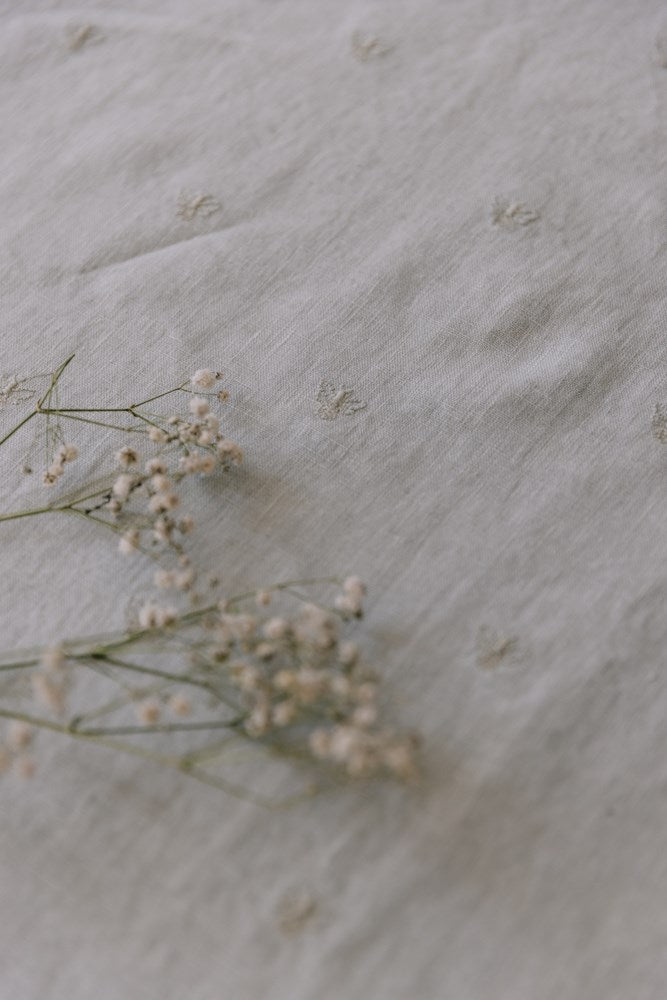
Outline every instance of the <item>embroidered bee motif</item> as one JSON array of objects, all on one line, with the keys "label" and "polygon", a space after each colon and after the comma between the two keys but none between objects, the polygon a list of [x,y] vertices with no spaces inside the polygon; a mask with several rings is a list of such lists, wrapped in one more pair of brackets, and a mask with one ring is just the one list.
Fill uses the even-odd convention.
[{"label": "embroidered bee motif", "polygon": [[352,51],[356,58],[363,62],[385,55],[391,51],[392,46],[385,43],[377,36],[364,33],[360,31],[356,31],[352,36],[351,43]]},{"label": "embroidered bee motif", "polygon": [[505,198],[496,198],[491,209],[491,220],[494,225],[510,229],[526,226],[538,220],[540,216],[538,212],[528,208],[522,203],[511,201]]},{"label": "embroidered bee motif", "polygon": [[104,37],[94,25],[87,24],[76,26],[72,26],[66,30],[66,38],[68,46],[71,51],[76,51],[89,44],[97,44],[101,42]]},{"label": "embroidered bee motif", "polygon": [[485,670],[492,670],[497,667],[516,652],[518,644],[518,638],[512,635],[501,634],[483,625],[478,631],[476,645],[476,660],[479,667]]},{"label": "embroidered bee motif", "polygon": [[32,398],[36,395],[36,389],[31,386],[35,379],[31,378],[18,379],[18,376],[0,375],[0,409],[9,403],[17,403],[24,402]]},{"label": "embroidered bee motif", "polygon": [[657,404],[653,415],[651,427],[654,438],[663,444],[667,444],[667,410],[658,404]]},{"label": "embroidered bee motif", "polygon": [[182,219],[186,221],[191,221],[198,217],[207,218],[220,210],[222,206],[213,196],[204,193],[190,194],[186,192],[181,192],[178,202],[177,215]]},{"label": "embroidered bee motif", "polygon": [[332,381],[323,379],[320,384],[316,399],[318,405],[317,410],[319,417],[324,420],[332,420],[341,415],[348,416],[366,408],[367,404],[354,396],[354,391],[345,385],[337,386]]}]

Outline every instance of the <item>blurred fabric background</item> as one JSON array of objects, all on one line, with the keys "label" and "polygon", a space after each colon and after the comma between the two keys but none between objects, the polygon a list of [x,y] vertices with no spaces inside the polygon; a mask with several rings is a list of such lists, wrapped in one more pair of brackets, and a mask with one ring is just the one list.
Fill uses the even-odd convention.
[{"label": "blurred fabric background", "polygon": [[[393,713],[425,734],[425,789],[355,788],[281,813],[268,813],[138,761],[44,737],[39,770],[30,784],[8,776],[0,785],[1,996],[7,1000],[260,1000],[660,1000],[667,976],[665,497],[667,434],[664,93],[667,86],[667,12],[657,0],[207,0],[68,3],[24,0],[0,3],[2,373],[22,377],[50,370],[76,350],[62,393],[103,403],[174,384],[201,366],[222,369],[231,393],[225,425],[248,459],[221,491],[203,487],[195,544],[200,560],[236,589],[298,576],[357,573],[369,583],[368,616],[359,629],[368,657],[382,669]],[[128,603],[145,585],[146,566],[125,562],[89,526],[38,519],[0,526],[3,648],[122,626]],[[20,472],[31,437],[17,435],[2,453],[2,510],[37,490]],[[94,474],[105,456],[102,439],[83,456]],[[0,413],[3,427],[17,417],[9,403]]]}]

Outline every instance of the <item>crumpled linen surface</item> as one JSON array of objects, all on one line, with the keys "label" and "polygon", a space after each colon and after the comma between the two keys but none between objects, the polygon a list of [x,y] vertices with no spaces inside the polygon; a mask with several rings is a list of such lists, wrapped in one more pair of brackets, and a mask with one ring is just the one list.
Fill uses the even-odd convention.
[{"label": "crumpled linen surface", "polygon": [[[3,123],[1,371],[22,376],[50,370],[75,350],[63,393],[108,402],[177,381],[202,365],[224,369],[231,394],[225,425],[247,452],[245,467],[199,499],[196,551],[236,589],[295,576],[359,573],[369,584],[368,616],[358,630],[370,658],[383,669],[392,713],[424,734],[427,777],[423,790],[353,789],[283,812],[266,812],[135,760],[45,737],[35,779],[0,784],[1,997],[10,1000],[250,1000],[267,997],[294,1000],[659,1000],[667,982],[665,461],[667,457],[664,96],[667,85],[667,16],[656,0],[460,0],[212,0],[67,3],[25,0],[0,5],[0,103]],[[86,526],[40,518],[1,526],[3,648],[117,627],[147,575]],[[19,470],[30,438],[17,436],[2,451],[2,510],[16,507],[28,490]],[[280,916],[294,894],[308,901],[288,933]],[[102,437],[84,460],[103,465]],[[6,406],[2,426],[20,411]]]}]

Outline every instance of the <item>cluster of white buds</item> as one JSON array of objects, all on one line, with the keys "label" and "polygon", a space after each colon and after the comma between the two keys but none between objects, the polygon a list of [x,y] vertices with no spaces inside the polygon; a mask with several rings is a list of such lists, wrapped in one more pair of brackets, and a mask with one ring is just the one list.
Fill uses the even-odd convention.
[{"label": "cluster of white buds", "polygon": [[44,474],[43,479],[44,484],[52,487],[64,473],[66,463],[74,461],[78,456],[78,450],[76,446],[69,444],[62,444],[57,450],[51,463]]},{"label": "cluster of white buds", "polygon": [[[121,471],[113,484],[107,508],[116,519],[134,497],[145,497],[144,519],[140,526],[132,525],[122,533],[119,544],[122,553],[129,555],[141,549],[146,533],[152,541],[168,546],[180,555],[182,551],[181,537],[193,529],[193,520],[187,515],[176,516],[175,511],[181,506],[177,486],[184,476],[196,474],[209,475],[219,469],[224,470],[242,461],[242,452],[238,445],[222,435],[219,418],[211,412],[209,398],[202,395],[191,395],[189,402],[190,416],[186,418],[174,415],[161,419],[162,427],[155,423],[148,430],[148,439],[164,447],[163,454],[149,459],[141,469],[141,455],[132,447],[123,447],[114,455]],[[161,575],[155,584],[161,588],[189,589],[193,583],[193,571],[187,568]],[[221,373],[202,368],[189,379],[193,387],[203,391],[209,389],[222,377]],[[167,459],[169,445],[176,449],[177,461],[173,469]]]},{"label": "cluster of white buds", "polygon": [[160,696],[156,695],[140,699],[136,705],[135,711],[138,721],[144,726],[148,727],[155,726],[161,723],[168,726],[168,721],[170,716],[175,719],[187,717],[192,713],[193,706],[189,697],[180,691]]},{"label": "cluster of white buds", "polygon": [[345,617],[361,617],[363,610],[363,600],[366,589],[364,584],[357,576],[353,576],[346,579],[343,584],[343,590],[342,594],[338,595],[335,601],[335,608]]},{"label": "cluster of white buds", "polygon": [[139,462],[139,456],[135,449],[128,446],[126,446],[117,451],[114,456],[117,463],[122,467],[129,468],[137,466]]},{"label": "cluster of white buds", "polygon": [[[306,604],[292,617],[273,616],[263,620],[254,615],[222,611],[215,625],[211,659],[224,664],[225,673],[240,696],[246,735],[275,743],[284,738],[290,745],[297,736],[315,759],[342,767],[350,777],[367,777],[384,772],[405,781],[418,777],[418,741],[414,735],[395,732],[380,725],[378,678],[360,665],[357,644],[339,639],[339,618],[361,615],[364,585],[356,576],[346,579],[335,605],[338,615],[314,604]],[[259,592],[257,605],[266,600],[265,592]]]},{"label": "cluster of white buds", "polygon": [[[303,603],[295,613],[275,613],[275,593],[265,589],[256,591],[254,610],[231,610],[235,603],[223,601],[202,610],[183,610],[181,603],[196,581],[194,571],[185,557],[175,569],[158,568],[153,578],[158,589],[178,591],[174,605],[151,599],[139,607],[134,637],[159,656],[182,656],[186,664],[176,668],[146,668],[151,684],[142,688],[133,686],[141,661],[131,664],[132,682],[122,685],[126,696],[112,700],[111,710],[134,707],[139,732],[168,733],[171,729],[206,728],[215,701],[236,712],[229,721],[213,719],[211,725],[230,725],[237,737],[250,740],[283,757],[309,758],[318,768],[326,765],[355,779],[386,775],[407,782],[419,777],[419,741],[415,735],[390,728],[381,720],[378,677],[361,663],[358,646],[341,634],[350,611]],[[31,675],[33,697],[39,706],[58,718],[65,712],[69,670],[74,664],[60,646],[45,650]],[[0,751],[0,768],[29,776],[35,768],[29,750],[33,730],[16,721]],[[340,596],[355,599],[354,615],[362,614],[361,597],[365,589],[358,577],[345,579]],[[181,689],[185,683],[207,692],[207,700],[192,701]],[[96,720],[109,709],[105,707],[87,714]],[[194,723],[177,721],[196,712]],[[125,665],[110,656],[114,671]]]},{"label": "cluster of white buds", "polygon": [[[162,445],[177,445],[181,451],[179,470],[182,475],[196,474],[209,475],[219,467],[227,468],[233,464],[240,464],[243,457],[240,447],[221,433],[219,418],[211,412],[209,398],[201,395],[193,395],[189,402],[190,417],[186,418],[175,415],[168,417],[164,426],[151,426],[147,435],[152,442]],[[196,385],[208,384],[221,374],[202,370],[194,375],[191,380]],[[218,399],[227,398],[227,392],[217,394]]]},{"label": "cluster of white buds", "polygon": [[208,390],[212,389],[216,382],[223,377],[222,373],[207,369],[198,369],[191,377],[190,381],[194,388],[204,390]]},{"label": "cluster of white buds", "polygon": [[[119,409],[142,422],[122,429],[141,434],[153,456],[125,444],[114,453],[117,473],[111,486],[77,501],[79,513],[105,512],[107,523],[120,534],[119,550],[127,556],[152,546],[159,557],[153,580],[157,593],[140,605],[130,626],[106,646],[97,642],[89,656],[108,683],[117,685],[113,697],[68,721],[64,719],[76,667],[89,657],[71,644],[46,648],[39,659],[14,663],[9,669],[30,668],[30,688],[40,714],[16,713],[0,748],[0,771],[11,769],[28,778],[35,771],[31,749],[34,725],[91,739],[122,735],[213,730],[230,729],[232,739],[249,739],[282,756],[307,758],[321,769],[325,763],[353,778],[387,775],[407,782],[419,776],[417,736],[390,728],[381,720],[378,677],[362,664],[357,645],[343,634],[353,619],[362,617],[366,586],[358,576],[346,577],[330,607],[312,601],[284,614],[283,605],[295,585],[285,584],[205,606],[198,576],[185,549],[184,538],[193,528],[193,519],[180,509],[185,476],[207,475],[243,461],[240,447],[222,434],[219,418],[211,410],[211,398],[227,399],[226,391],[212,392],[222,373],[201,368],[186,382],[141,404]],[[189,394],[188,414],[161,416],[141,410],[146,404],[176,392]],[[60,445],[43,479],[53,485],[79,453],[73,445]],[[115,649],[136,643],[139,655],[130,662],[115,656]],[[209,754],[211,747],[203,747],[184,757],[188,773],[196,773],[192,763],[198,753]],[[137,720],[133,725],[105,716],[134,710]],[[184,723],[175,720],[200,712],[207,717]],[[138,688],[136,675],[143,670],[149,681]],[[144,656],[160,657],[155,667],[147,666]],[[217,704],[224,714],[209,718]],[[183,686],[193,693],[194,701],[180,690]],[[179,667],[170,665],[173,658],[183,659]]]},{"label": "cluster of white buds", "polygon": [[172,624],[176,621],[178,615],[177,608],[161,606],[149,601],[140,608],[138,616],[139,625],[144,629],[160,629]]},{"label": "cluster of white buds", "polygon": [[389,732],[374,732],[359,726],[341,723],[330,728],[319,728],[313,731],[310,737],[310,747],[315,756],[320,759],[342,765],[351,777],[369,777],[383,769],[401,780],[412,781],[419,776],[417,757],[419,742],[415,734],[393,734]]}]

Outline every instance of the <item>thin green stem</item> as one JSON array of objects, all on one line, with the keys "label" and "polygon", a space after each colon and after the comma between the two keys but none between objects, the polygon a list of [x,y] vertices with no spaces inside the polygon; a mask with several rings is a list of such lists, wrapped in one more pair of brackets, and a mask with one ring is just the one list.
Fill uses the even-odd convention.
[{"label": "thin green stem", "polygon": [[72,420],[106,428],[108,429],[131,433],[146,433],[143,427],[123,426],[95,420],[90,418],[82,417],[70,412],[60,411],[49,411],[49,413],[56,412],[65,419]]},{"label": "thin green stem", "polygon": [[311,786],[303,792],[287,797],[282,800],[271,799],[251,792],[216,775],[212,775],[186,761],[181,761],[177,766],[180,771],[206,784],[233,796],[259,806],[273,810],[283,810],[313,797],[320,790]]},{"label": "thin green stem", "polygon": [[50,408],[42,407],[38,410],[43,414],[62,415],[73,413],[94,413],[131,412],[131,407],[64,407]]},{"label": "thin green stem", "polygon": [[[64,513],[82,517],[101,525],[116,534],[122,533],[123,528],[103,518],[95,516],[92,512],[77,509],[75,506],[70,505],[59,509]],[[150,555],[148,552],[144,554]]]},{"label": "thin green stem", "polygon": [[8,440],[22,427],[38,414],[36,410],[31,412],[9,431],[0,441],[0,446],[4,444]]},{"label": "thin green stem", "polygon": [[141,420],[145,423],[151,426],[156,428],[161,429],[159,424],[142,414],[135,408],[131,408],[132,415]]},{"label": "thin green stem", "polygon": [[50,384],[45,394],[36,404],[36,412],[40,411],[45,401],[49,399],[62,375],[75,356],[73,352],[56,370],[52,375]]},{"label": "thin green stem", "polygon": [[230,720],[214,720],[197,722],[171,723],[148,725],[130,725],[113,727],[77,728],[73,730],[77,734],[87,736],[109,736],[140,735],[177,732],[191,732],[224,729],[235,729],[240,723],[241,719],[232,719]]},{"label": "thin green stem", "polygon": [[24,511],[11,513],[0,515],[0,522],[19,519],[49,513],[61,512],[62,508],[47,506],[48,507],[37,508]]},{"label": "thin green stem", "polygon": [[207,682],[188,677],[188,676],[148,667],[138,664],[130,663],[124,660],[120,660],[112,656],[104,655],[95,657],[95,659],[128,671],[140,673],[155,677],[172,682],[194,686],[201,688],[213,693],[217,693]]},{"label": "thin green stem", "polygon": [[[94,636],[82,637],[65,645],[64,650],[68,659],[73,660],[98,659],[104,660],[110,652],[133,645],[150,638],[167,638],[176,631],[179,625],[194,624],[200,619],[219,610],[219,604],[213,604],[205,607],[186,612],[165,628],[143,628],[120,634],[116,633]],[[258,590],[283,591],[295,586],[309,586],[327,583],[339,583],[339,577],[326,577],[288,581],[252,590],[233,596],[227,600],[227,605],[231,606],[256,596]],[[36,665],[39,661],[39,655],[33,660],[27,659],[0,666],[0,671],[16,669]],[[13,654],[25,657],[30,651]]]},{"label": "thin green stem", "polygon": [[140,402],[133,404],[132,409],[144,406],[154,401],[165,397],[176,392],[184,390],[188,383],[187,381],[174,388],[158,394]]}]

